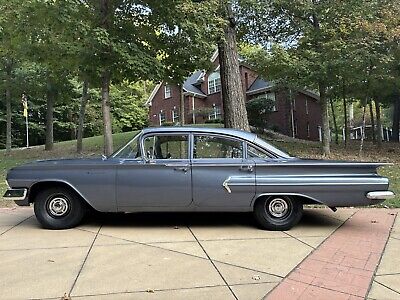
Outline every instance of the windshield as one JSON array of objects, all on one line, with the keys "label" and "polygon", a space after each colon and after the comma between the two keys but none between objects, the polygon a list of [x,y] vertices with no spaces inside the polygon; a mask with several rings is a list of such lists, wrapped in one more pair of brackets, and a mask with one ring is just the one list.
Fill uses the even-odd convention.
[{"label": "windshield", "polygon": [[284,158],[290,158],[291,156],[285,152],[275,147],[269,143],[268,143],[262,139],[257,136],[254,142],[264,148]]},{"label": "windshield", "polygon": [[140,138],[141,132],[140,132],[131,140],[123,147],[113,154],[112,157],[116,158],[120,158],[131,159],[141,158],[140,142]]}]

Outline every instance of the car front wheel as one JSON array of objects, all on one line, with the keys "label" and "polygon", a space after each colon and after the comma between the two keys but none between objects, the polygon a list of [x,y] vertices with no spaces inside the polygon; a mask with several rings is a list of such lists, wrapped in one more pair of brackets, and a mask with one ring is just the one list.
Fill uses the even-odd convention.
[{"label": "car front wheel", "polygon": [[36,217],[43,227],[49,229],[65,229],[74,227],[79,224],[84,216],[86,208],[82,200],[73,192],[64,188],[51,188],[39,192],[34,201],[34,210]]},{"label": "car front wheel", "polygon": [[298,223],[302,216],[303,210],[303,206],[300,201],[296,201],[293,197],[285,196],[269,196],[258,200],[254,207],[254,215],[258,223],[263,229],[279,231],[284,230],[288,230]]}]

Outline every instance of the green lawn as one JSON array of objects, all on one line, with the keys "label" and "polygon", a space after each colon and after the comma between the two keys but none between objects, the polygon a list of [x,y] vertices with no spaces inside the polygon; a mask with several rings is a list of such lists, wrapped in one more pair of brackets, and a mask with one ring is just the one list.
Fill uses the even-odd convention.
[{"label": "green lawn", "polygon": [[[103,136],[95,136],[97,137],[85,138],[83,142],[84,150],[83,155],[77,155],[75,151],[76,141],[71,141],[56,143],[52,152],[44,151],[44,146],[33,147],[30,149],[14,149],[9,156],[4,150],[0,150],[0,194],[3,194],[6,188],[5,178],[7,170],[12,167],[30,161],[40,159],[60,158],[83,157],[100,156],[103,149]],[[329,159],[350,160],[377,161],[392,162],[392,166],[383,167],[379,169],[380,174],[389,177],[391,184],[390,189],[394,191],[398,196],[394,199],[386,201],[383,205],[391,207],[400,207],[400,149],[399,145],[388,143],[384,144],[381,150],[377,150],[375,145],[371,143],[366,143],[364,153],[362,157],[357,156],[359,144],[355,143],[346,149],[343,145],[332,145],[332,154]],[[283,141],[269,141],[278,147],[284,149],[292,155],[307,158],[322,158],[321,153],[320,144],[316,142],[300,142],[289,140]],[[125,144],[128,140],[134,136],[135,132],[130,132],[126,133],[113,134],[114,144],[114,150]],[[14,205],[11,203],[0,203],[0,206],[9,205]]]}]

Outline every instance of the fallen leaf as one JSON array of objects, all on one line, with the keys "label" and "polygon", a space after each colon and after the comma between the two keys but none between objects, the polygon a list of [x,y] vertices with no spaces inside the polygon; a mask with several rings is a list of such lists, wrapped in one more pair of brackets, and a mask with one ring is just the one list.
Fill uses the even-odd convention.
[{"label": "fallen leaf", "polygon": [[254,275],[253,274],[252,279],[257,281],[261,279],[259,275]]},{"label": "fallen leaf", "polygon": [[71,300],[71,298],[66,294],[68,293],[64,293],[64,296],[60,299],[63,300]]}]

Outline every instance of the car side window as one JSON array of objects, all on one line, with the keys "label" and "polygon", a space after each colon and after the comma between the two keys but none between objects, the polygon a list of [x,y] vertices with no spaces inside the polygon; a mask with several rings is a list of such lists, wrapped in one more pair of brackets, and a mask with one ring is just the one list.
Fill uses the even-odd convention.
[{"label": "car side window", "polygon": [[188,159],[188,135],[152,135],[144,138],[144,153],[146,159]]},{"label": "car side window", "polygon": [[194,142],[193,157],[198,159],[205,158],[224,158],[243,159],[243,142],[238,140],[223,137],[203,135],[194,135]]},{"label": "car side window", "polygon": [[270,154],[257,148],[250,145],[247,145],[247,157],[250,158],[259,158],[268,159],[273,158]]}]

